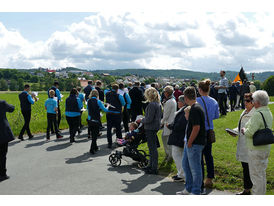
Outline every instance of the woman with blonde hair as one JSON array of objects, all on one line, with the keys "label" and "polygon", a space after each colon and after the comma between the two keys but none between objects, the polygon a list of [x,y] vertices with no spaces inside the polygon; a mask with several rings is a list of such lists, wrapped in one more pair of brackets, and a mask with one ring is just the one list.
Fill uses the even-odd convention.
[{"label": "woman with blonde hair", "polygon": [[148,174],[158,174],[158,155],[157,146],[158,138],[157,133],[160,128],[161,120],[161,111],[160,96],[158,92],[155,88],[151,87],[145,91],[145,97],[146,99],[149,103],[146,108],[145,112],[145,116],[146,117],[141,120],[137,120],[137,123],[143,123],[147,139],[148,149],[149,147],[150,161],[149,166],[145,169],[145,173]]}]

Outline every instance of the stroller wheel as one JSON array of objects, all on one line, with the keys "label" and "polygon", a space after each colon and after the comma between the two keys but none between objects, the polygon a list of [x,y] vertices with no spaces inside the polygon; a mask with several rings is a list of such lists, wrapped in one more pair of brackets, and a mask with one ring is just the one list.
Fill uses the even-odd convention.
[{"label": "stroller wheel", "polygon": [[120,166],[121,164],[121,160],[116,154],[112,154],[109,156],[109,160],[112,166],[117,167],[115,166]]},{"label": "stroller wheel", "polygon": [[138,153],[139,151],[141,157],[140,158],[140,162],[138,163],[138,167],[142,169],[148,166],[149,162],[149,154],[148,156],[144,150],[138,150]]}]

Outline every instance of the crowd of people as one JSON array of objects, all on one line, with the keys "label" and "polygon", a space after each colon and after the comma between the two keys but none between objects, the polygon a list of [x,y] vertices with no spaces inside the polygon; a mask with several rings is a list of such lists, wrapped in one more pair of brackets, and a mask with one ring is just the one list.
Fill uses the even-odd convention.
[{"label": "crowd of people", "polygon": [[[149,165],[144,169],[146,174],[158,174],[158,150],[160,146],[157,134],[159,130],[163,129],[161,138],[166,157],[165,161],[174,161],[177,169],[177,174],[171,178],[176,182],[185,182],[185,189],[176,194],[205,194],[205,188],[213,186],[214,172],[214,158],[212,154],[212,145],[215,141],[215,137],[213,120],[218,119],[220,115],[226,115],[229,110],[234,111],[238,108],[244,109],[240,117],[237,130],[238,136],[236,159],[241,162],[243,169],[244,191],[238,194],[244,195],[253,194],[266,194],[266,169],[270,152],[270,145],[256,146],[252,145],[252,138],[255,132],[265,127],[259,112],[263,114],[268,128],[272,129],[272,114],[268,107],[269,98],[267,93],[261,90],[257,91],[253,83],[249,83],[245,80],[241,86],[239,82],[230,84],[225,75],[225,71],[220,71],[221,78],[219,82],[212,82],[208,79],[198,82],[197,87],[194,83],[189,86],[183,83],[181,88],[177,85],[165,85],[161,93],[158,83],[154,83],[149,86],[139,82],[133,84],[125,85],[123,83],[113,84],[106,90],[102,90],[102,82],[98,80],[94,83],[90,80],[85,88],[73,88],[65,101],[65,114],[69,129],[69,139],[70,143],[76,142],[75,137],[77,132],[81,133],[83,127],[81,118],[83,111],[87,110],[88,116],[88,138],[92,138],[89,153],[94,154],[100,149],[97,145],[97,139],[101,134],[103,127],[101,119],[101,111],[106,112],[107,140],[107,148],[114,149],[112,134],[113,127],[116,134],[117,143],[124,145],[136,135],[138,124],[143,123],[149,151]],[[61,117],[60,102],[63,97],[60,92],[58,82],[54,82],[53,86],[48,91],[48,98],[45,103],[48,122],[46,133],[46,141],[50,140],[50,134],[55,134],[57,139],[63,137],[59,128]],[[7,179],[6,168],[6,158],[8,143],[14,139],[13,135],[6,118],[6,112],[12,112],[15,107],[1,100],[0,105],[0,116],[1,120],[0,131],[0,180]],[[24,90],[19,96],[22,114],[24,118],[24,125],[18,137],[23,142],[23,136],[26,130],[30,140],[33,137],[29,127],[31,116],[31,105],[37,101],[35,94],[29,92],[31,87],[25,84]],[[122,125],[127,134],[123,138],[122,131]],[[205,177],[204,163],[206,164],[207,176]],[[143,114],[143,118],[136,118]],[[227,101],[230,100],[230,107]]]}]

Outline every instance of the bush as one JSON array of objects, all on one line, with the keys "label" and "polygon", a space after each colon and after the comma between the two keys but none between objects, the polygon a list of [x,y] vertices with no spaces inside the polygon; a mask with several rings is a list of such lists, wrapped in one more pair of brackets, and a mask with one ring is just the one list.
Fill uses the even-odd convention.
[{"label": "bush", "polygon": [[8,89],[8,85],[6,80],[5,79],[1,79],[0,82],[0,91],[7,91]]},{"label": "bush", "polygon": [[274,75],[271,76],[267,79],[265,81],[263,85],[263,90],[264,88],[265,92],[266,90],[269,96],[274,96]]},{"label": "bush", "polygon": [[260,90],[262,86],[261,82],[259,80],[255,80],[254,83],[255,88],[256,86],[256,90]]},{"label": "bush", "polygon": [[10,83],[10,88],[9,86],[10,91],[18,91],[18,84],[16,80],[12,79]]}]

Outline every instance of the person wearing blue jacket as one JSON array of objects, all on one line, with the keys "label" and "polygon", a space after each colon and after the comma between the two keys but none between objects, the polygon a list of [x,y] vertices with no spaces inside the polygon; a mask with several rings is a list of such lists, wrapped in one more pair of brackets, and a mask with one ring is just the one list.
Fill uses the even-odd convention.
[{"label": "person wearing blue jacket", "polygon": [[[77,87],[78,94],[78,98],[81,100],[83,106],[83,104],[85,100],[85,97],[83,93],[81,93],[82,88],[81,87]],[[81,131],[82,127],[83,129],[82,120],[82,115],[83,111],[82,110],[83,108],[84,107],[82,106],[80,114],[80,117],[79,122],[80,120],[79,124],[79,128],[78,132],[80,135]]]},{"label": "person wearing blue jacket", "polygon": [[14,106],[9,104],[5,101],[4,100],[0,100],[0,182],[10,178],[7,176],[6,161],[7,160],[8,144],[9,142],[14,140],[14,136],[11,129],[8,121],[6,117],[6,112],[10,112],[9,113],[13,112],[15,108]]},{"label": "person wearing blue jacket", "polygon": [[31,133],[29,126],[31,118],[31,106],[37,99],[34,94],[30,95],[29,93],[30,89],[30,85],[26,84],[24,87],[24,91],[19,94],[20,105],[21,107],[21,112],[24,118],[24,124],[19,135],[18,140],[19,138],[22,142],[24,140],[23,137],[25,130],[26,130],[30,140],[31,138],[32,140],[33,136]]},{"label": "person wearing blue jacket", "polygon": [[121,83],[120,82],[119,87],[118,93],[123,96],[126,106],[125,104],[124,109],[122,113],[122,119],[125,131],[125,132],[129,132],[129,126],[128,126],[130,118],[130,112],[131,104],[132,102],[130,97],[128,93],[126,92],[125,91],[124,85],[125,84]]},{"label": "person wearing blue jacket", "polygon": [[117,84],[113,84],[115,85],[112,85],[112,90],[106,93],[106,103],[110,104],[109,111],[110,109],[111,113],[107,113],[106,117],[107,121],[107,134],[108,144],[108,148],[112,149],[112,135],[111,131],[112,127],[115,127],[116,129],[116,136],[118,139],[122,139],[121,124],[122,112],[123,108],[125,105],[125,101],[123,96],[119,94],[118,95],[118,90],[119,86]]},{"label": "person wearing blue jacket", "polygon": [[98,152],[97,140],[98,135],[99,137],[100,123],[101,123],[100,116],[100,110],[102,110],[105,112],[109,112],[109,110],[104,106],[103,102],[98,99],[99,95],[98,91],[96,90],[92,90],[89,98],[87,103],[88,117],[87,121],[88,123],[88,138],[92,137],[92,142],[90,148],[90,154],[94,154],[97,150]]},{"label": "person wearing blue jacket", "polygon": [[[52,87],[48,89],[48,97],[50,98],[49,92],[50,90],[54,90],[55,94],[55,96],[57,99],[58,106],[57,119],[57,124],[58,128],[59,128],[61,120],[60,102],[62,98],[59,88],[59,82],[57,81],[55,81]],[[54,133],[53,126],[51,128],[52,133]],[[54,131],[57,133],[60,131]]]},{"label": "person wearing blue jacket", "polygon": [[82,107],[82,103],[80,99],[77,97],[78,93],[76,88],[72,88],[70,92],[70,96],[66,99],[65,108],[65,112],[67,123],[68,121],[70,136],[70,143],[76,142],[74,138],[79,127],[79,123],[80,113]]},{"label": "person wearing blue jacket", "polygon": [[50,140],[50,129],[52,128],[52,124],[53,125],[56,132],[56,138],[58,139],[63,137],[64,136],[60,135],[59,130],[57,124],[56,116],[58,112],[58,105],[57,100],[54,99],[55,93],[55,91],[54,90],[50,90],[49,93],[50,98],[48,98],[45,102],[45,108],[47,111],[47,132],[46,139],[49,140]]}]

